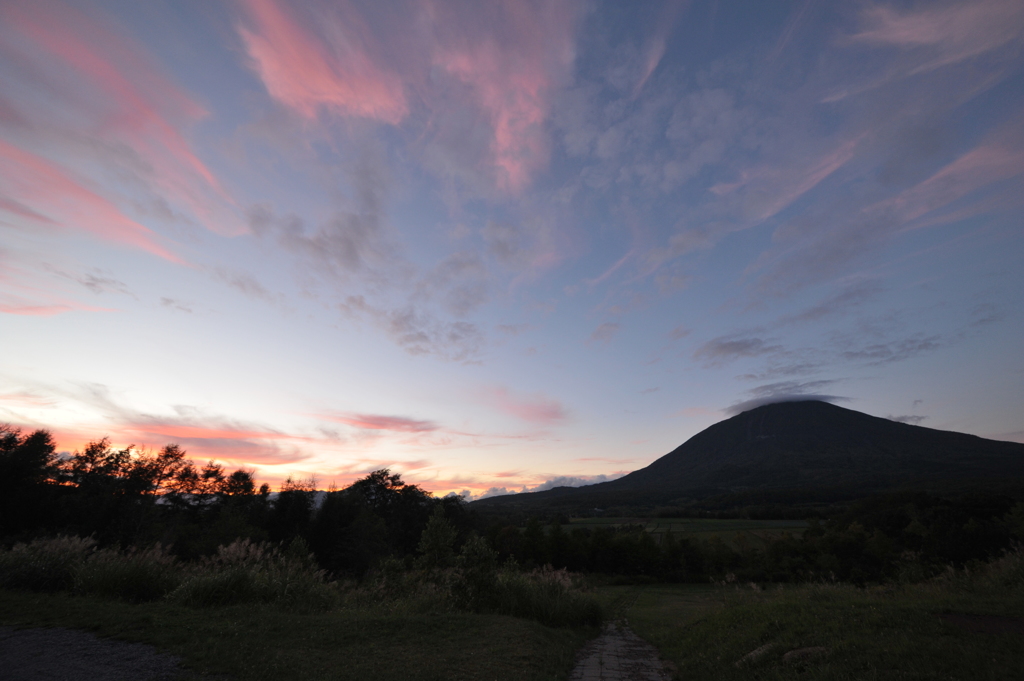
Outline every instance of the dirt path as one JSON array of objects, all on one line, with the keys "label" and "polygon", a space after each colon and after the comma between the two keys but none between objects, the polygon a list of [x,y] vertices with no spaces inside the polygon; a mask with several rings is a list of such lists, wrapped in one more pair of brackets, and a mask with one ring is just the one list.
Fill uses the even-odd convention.
[{"label": "dirt path", "polygon": [[657,649],[636,635],[622,620],[607,624],[602,635],[590,642],[580,653],[579,660],[569,678],[570,681],[669,681],[673,678],[660,659]]},{"label": "dirt path", "polygon": [[57,628],[14,629],[10,627],[0,627],[0,681],[170,681],[182,678],[182,671],[178,665],[178,658],[159,652],[151,646],[102,638],[86,632]]}]

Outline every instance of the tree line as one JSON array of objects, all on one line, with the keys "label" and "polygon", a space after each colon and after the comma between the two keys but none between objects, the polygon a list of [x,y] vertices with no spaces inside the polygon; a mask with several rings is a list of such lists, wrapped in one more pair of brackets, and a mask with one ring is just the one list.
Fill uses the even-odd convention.
[{"label": "tree line", "polygon": [[532,516],[523,527],[493,523],[487,531],[488,540],[502,559],[512,557],[524,564],[546,564],[581,572],[595,572],[643,580],[704,582],[729,578],[745,582],[783,582],[829,580],[862,583],[925,579],[951,566],[960,568],[995,558],[1024,539],[1024,504],[1011,496],[974,494],[949,499],[924,492],[908,492],[873,496],[853,503],[825,520],[812,517],[803,532],[779,532],[760,541],[738,531],[734,537],[713,535],[709,538],[664,532],[654,535],[640,522],[612,527],[574,527],[555,515],[546,523]]},{"label": "tree line", "polygon": [[468,530],[465,506],[458,497],[439,499],[386,469],[373,472],[345,489],[317,492],[312,481],[287,480],[275,495],[265,483],[258,486],[252,471],[241,469],[230,472],[212,461],[199,467],[174,443],[154,452],[128,447],[115,449],[106,438],[88,444],[83,450],[61,457],[50,433],[41,429],[24,435],[19,429],[0,425],[0,538],[8,545],[40,536],[61,534],[94,537],[101,545],[144,546],[160,543],[185,560],[213,554],[217,548],[241,539],[288,544],[299,537],[311,548],[322,567],[334,573],[361,575],[383,558],[413,555],[430,515],[440,506],[447,520],[464,533]]},{"label": "tree line", "polygon": [[881,495],[850,504],[823,519],[811,518],[808,529],[755,542],[738,535],[733,540],[703,539],[669,533],[655,537],[640,524],[590,529],[568,526],[564,517],[479,516],[458,496],[438,498],[387,470],[376,471],[345,488],[317,491],[312,481],[287,480],[275,495],[244,468],[230,472],[213,462],[198,467],[177,444],[152,452],[130,447],[116,449],[105,438],[67,456],[58,456],[52,436],[44,429],[25,434],[15,428],[0,425],[0,541],[8,546],[42,536],[69,535],[92,538],[105,546],[144,547],[159,543],[185,561],[209,555],[239,539],[288,545],[300,538],[322,569],[335,576],[361,576],[385,562],[403,561],[411,568],[423,555],[424,532],[432,518],[449,549],[458,553],[468,542],[482,542],[499,560],[530,568],[548,565],[577,572],[601,573],[634,580],[703,581],[727,578],[758,582],[833,579],[862,583],[901,579],[922,579],[945,568],[991,559],[1024,538],[1024,504],[1009,495],[977,495],[946,498],[923,492]]}]

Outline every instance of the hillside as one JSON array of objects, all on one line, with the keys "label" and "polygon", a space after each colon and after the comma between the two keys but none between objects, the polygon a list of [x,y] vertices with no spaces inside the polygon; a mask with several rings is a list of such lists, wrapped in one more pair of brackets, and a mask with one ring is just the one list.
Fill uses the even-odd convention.
[{"label": "hillside", "polygon": [[1024,480],[1024,444],[990,440],[971,435],[900,423],[818,401],[804,401],[769,404],[742,413],[707,428],[655,462],[618,480],[579,488],[558,488],[544,492],[488,498],[474,503],[477,507],[548,505],[633,505],[756,490],[816,490],[839,496],[864,495],[895,489],[939,489],[979,487],[991,482],[1006,483]]}]

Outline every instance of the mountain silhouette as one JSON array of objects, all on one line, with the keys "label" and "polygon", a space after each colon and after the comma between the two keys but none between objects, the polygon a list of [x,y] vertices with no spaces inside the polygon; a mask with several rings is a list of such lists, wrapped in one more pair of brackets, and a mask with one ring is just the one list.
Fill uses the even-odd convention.
[{"label": "mountain silhouette", "polygon": [[474,502],[477,507],[502,506],[663,503],[673,498],[696,498],[754,490],[830,490],[842,496],[871,494],[894,489],[954,489],[1024,481],[1024,444],[991,440],[971,435],[911,425],[869,415],[821,401],[795,401],[762,405],[710,426],[655,462],[616,480],[577,488],[562,487],[542,492],[493,497]]}]

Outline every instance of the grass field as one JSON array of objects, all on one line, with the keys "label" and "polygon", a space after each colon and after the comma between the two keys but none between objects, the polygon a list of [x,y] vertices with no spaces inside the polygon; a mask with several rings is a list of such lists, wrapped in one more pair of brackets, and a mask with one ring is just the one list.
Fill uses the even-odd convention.
[{"label": "grass field", "polygon": [[[655,645],[683,679],[772,681],[786,679],[842,680],[955,679],[990,681],[1021,678],[1024,658],[1024,547],[992,563],[946,574],[926,583],[863,588],[831,583],[762,587],[753,584],[685,585],[660,584],[599,587],[595,596],[610,618],[625,618],[637,633]],[[72,627],[130,641],[145,642],[182,657],[193,675],[225,674],[236,680],[351,679],[557,680],[567,678],[577,650],[596,630],[552,628],[522,618],[454,612],[426,613],[412,601],[351,603],[330,611],[305,612],[267,604],[196,608],[163,600],[139,605],[81,596],[0,590],[0,625]]]},{"label": "grass field", "polygon": [[689,538],[709,539],[716,537],[735,549],[739,543],[744,541],[755,546],[763,544],[766,539],[780,536],[784,533],[799,535],[807,526],[807,521],[798,520],[705,519],[698,518],[575,518],[563,529],[614,527],[641,525],[659,541],[670,530],[676,538]]},{"label": "grass field", "polygon": [[[1024,556],[1020,553],[976,574],[963,574],[925,584],[864,589],[838,584],[805,585],[758,590],[750,586],[651,585],[601,588],[601,600],[612,616],[624,616],[637,633],[654,644],[677,669],[681,678],[711,680],[770,679],[1020,679],[1024,673]],[[809,648],[802,660],[783,660],[786,652]],[[741,660],[757,648],[765,652],[756,659]]]},{"label": "grass field", "polygon": [[505,616],[462,613],[423,614],[386,611],[380,608],[348,609],[313,614],[288,611],[268,606],[240,606],[197,609],[160,602],[136,605],[84,597],[0,590],[0,625],[71,627],[120,639],[148,643],[183,658],[188,669],[197,675],[226,674],[235,680],[352,679],[380,681],[417,679],[492,680],[565,680],[573,664],[575,652],[594,631],[549,628],[532,621]]}]

